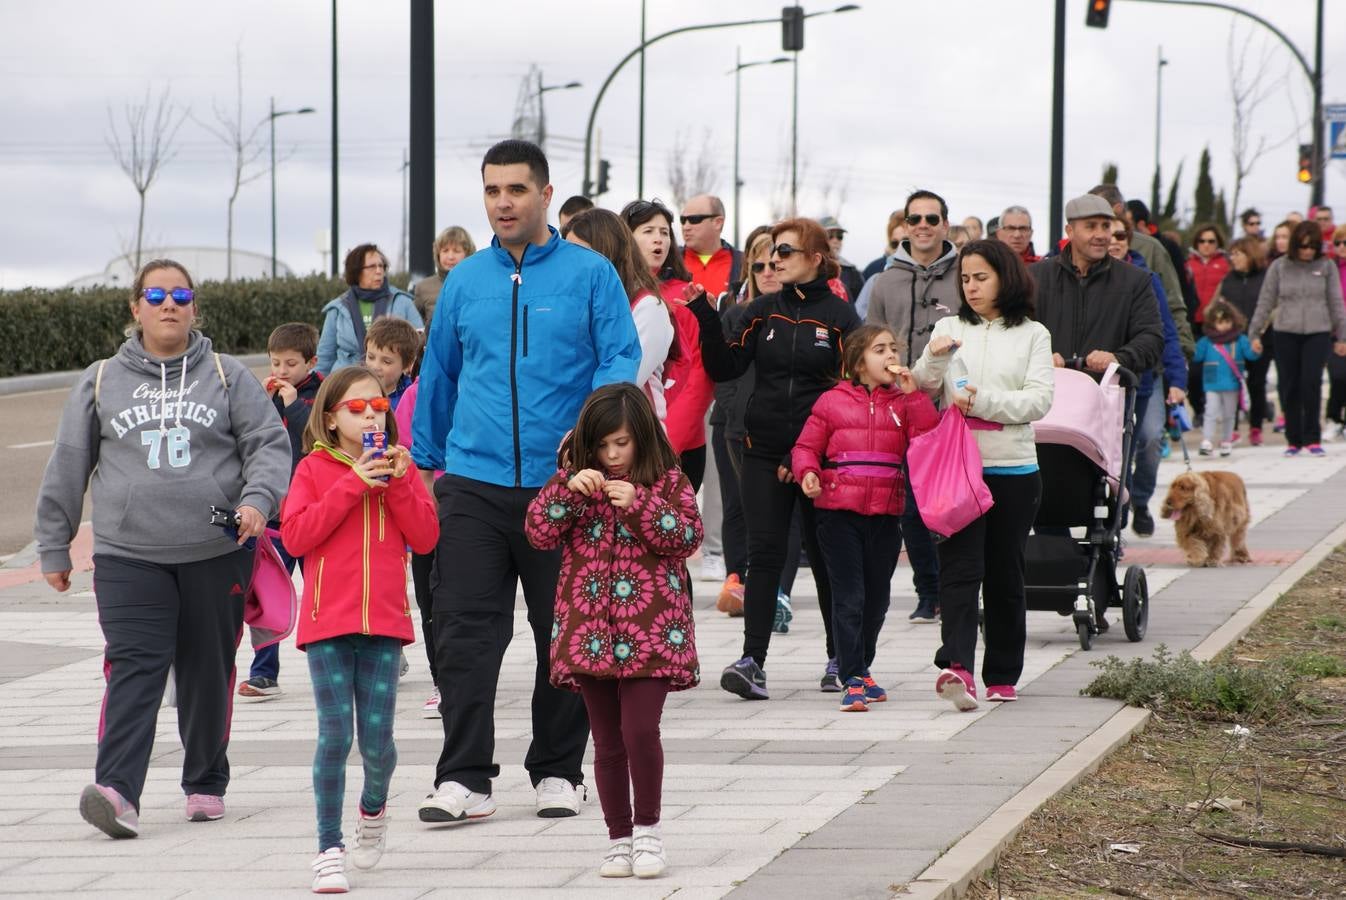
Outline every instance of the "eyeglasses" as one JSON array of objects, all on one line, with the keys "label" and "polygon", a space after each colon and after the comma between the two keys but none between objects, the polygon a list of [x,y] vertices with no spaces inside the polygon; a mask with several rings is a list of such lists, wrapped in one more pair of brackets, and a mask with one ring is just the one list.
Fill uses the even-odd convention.
[{"label": "eyeglasses", "polygon": [[1218,243],[1216,239],[1212,237],[1203,237],[1198,239],[1196,243],[1199,245],[1206,244],[1213,244]]},{"label": "eyeglasses", "polygon": [[998,230],[1013,233],[1029,233],[1032,231],[1032,227],[1028,225],[1022,226],[1017,226],[1001,225]]},{"label": "eyeglasses", "polygon": [[692,215],[680,215],[679,219],[682,225],[690,224],[697,225],[709,219],[717,218],[717,214],[694,214]]},{"label": "eyeglasses", "polygon": [[929,213],[924,215],[914,214],[909,214],[905,216],[905,221],[908,226],[915,227],[923,221],[930,226],[936,226],[943,220],[940,214]]},{"label": "eyeglasses", "polygon": [[1316,249],[1316,245],[1312,242],[1305,242],[1297,245],[1297,249],[1303,250],[1310,249],[1308,250]]},{"label": "eyeglasses", "polygon": [[153,287],[148,287],[143,289],[142,295],[145,301],[154,306],[159,306],[170,297],[178,306],[185,306],[191,304],[194,300],[194,290],[187,288],[175,288],[170,291],[163,288]]},{"label": "eyeglasses", "polygon": [[836,230],[832,231],[828,231],[827,236],[829,240],[839,240],[844,239],[845,232],[840,230]]},{"label": "eyeglasses", "polygon": [[1245,223],[1246,227],[1251,228],[1258,228],[1262,225],[1260,220],[1251,220]]},{"label": "eyeglasses", "polygon": [[1334,240],[1332,245],[1340,247],[1346,245],[1346,239],[1339,240]]},{"label": "eyeglasses", "polygon": [[1124,242],[1128,240],[1127,232],[1123,231],[1115,231],[1110,234],[1113,241]]},{"label": "eyeglasses", "polygon": [[771,249],[771,255],[777,256],[783,260],[788,258],[795,253],[800,252],[799,248],[795,248],[788,244],[774,245]]},{"label": "eyeglasses", "polygon": [[377,397],[367,399],[353,398],[339,402],[328,411],[334,411],[344,407],[349,409],[354,414],[358,415],[363,414],[367,406],[376,412],[387,412],[390,408],[390,400],[386,397]]},{"label": "eyeglasses", "polygon": [[377,262],[364,265],[361,269],[365,270],[369,270],[373,269],[384,270],[388,268],[387,264],[383,262]]},{"label": "eyeglasses", "polygon": [[751,271],[755,274],[760,274],[767,269],[767,264],[764,262],[755,262],[751,264]]}]

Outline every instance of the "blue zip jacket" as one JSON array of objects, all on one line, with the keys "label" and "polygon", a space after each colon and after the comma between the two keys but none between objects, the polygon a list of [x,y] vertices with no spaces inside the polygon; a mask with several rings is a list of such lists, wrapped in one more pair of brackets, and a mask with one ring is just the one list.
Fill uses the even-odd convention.
[{"label": "blue zip jacket", "polygon": [[[318,346],[316,369],[324,378],[335,370],[346,366],[363,364],[365,357],[364,328],[356,329],[347,300],[349,291],[323,305],[324,321]],[[408,320],[418,331],[424,329],[424,324],[414,304],[412,295],[390,284],[391,295],[386,304],[382,300],[375,308],[375,317],[390,315]]]},{"label": "blue zip jacket", "polygon": [[[1158,304],[1164,336],[1164,344],[1161,356],[1161,367],[1168,385],[1186,391],[1188,386],[1188,368],[1186,360],[1182,353],[1175,322],[1170,312],[1162,282],[1157,273],[1149,270],[1142,256],[1134,251],[1129,251],[1127,261],[1149,273]],[[1137,395],[1139,401],[1148,398],[1155,388],[1156,373],[1152,370],[1140,374],[1140,382]]]},{"label": "blue zip jacket", "polygon": [[527,245],[519,265],[497,240],[457,265],[441,289],[426,345],[413,424],[413,459],[419,467],[503,486],[537,488],[556,472],[558,444],[574,424],[583,403],[591,391],[606,384],[634,380],[642,353],[626,293],[613,265],[596,252],[562,241],[552,228],[546,245]]},{"label": "blue zip jacket", "polygon": [[[1197,342],[1193,363],[1202,363],[1202,379],[1203,389],[1207,392],[1232,392],[1241,390],[1241,382],[1209,337],[1203,337]],[[1236,340],[1223,345],[1237,366],[1240,373],[1246,378],[1246,362],[1256,360],[1260,355],[1252,350],[1251,344],[1246,334],[1240,334]]]}]

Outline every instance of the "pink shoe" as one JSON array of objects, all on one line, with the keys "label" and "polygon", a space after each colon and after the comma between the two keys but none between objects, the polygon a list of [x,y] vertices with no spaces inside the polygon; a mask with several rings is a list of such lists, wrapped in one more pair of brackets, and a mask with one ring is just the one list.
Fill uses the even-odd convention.
[{"label": "pink shoe", "polygon": [[194,822],[213,821],[221,819],[225,813],[223,798],[215,795],[199,794],[189,794],[186,800],[186,819]]},{"label": "pink shoe", "polygon": [[1249,432],[1249,441],[1252,446],[1262,446],[1262,432],[1261,428],[1251,428]]},{"label": "pink shoe", "polygon": [[985,694],[987,701],[994,702],[1012,702],[1017,701],[1017,694],[1015,686],[1011,685],[993,685],[987,686]]},{"label": "pink shoe", "polygon": [[113,788],[96,784],[88,784],[81,793],[79,807],[82,818],[112,838],[133,838],[138,836],[138,814],[134,805]]},{"label": "pink shoe", "polygon": [[936,692],[938,696],[950,702],[960,711],[971,711],[977,709],[976,688],[971,674],[959,666],[955,665],[943,671],[938,677],[936,683]]}]

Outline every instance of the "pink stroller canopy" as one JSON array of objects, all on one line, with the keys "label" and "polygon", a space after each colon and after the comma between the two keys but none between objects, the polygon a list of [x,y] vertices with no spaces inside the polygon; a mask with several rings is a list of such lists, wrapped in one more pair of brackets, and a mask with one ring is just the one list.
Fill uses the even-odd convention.
[{"label": "pink stroller canopy", "polygon": [[1035,440],[1039,443],[1057,444],[1071,447],[1084,455],[1102,470],[1115,491],[1120,483],[1122,458],[1123,418],[1125,407],[1125,392],[1118,382],[1117,365],[1113,363],[1098,382],[1087,373],[1073,369],[1055,368],[1055,391],[1052,405],[1046,416],[1034,423]]}]

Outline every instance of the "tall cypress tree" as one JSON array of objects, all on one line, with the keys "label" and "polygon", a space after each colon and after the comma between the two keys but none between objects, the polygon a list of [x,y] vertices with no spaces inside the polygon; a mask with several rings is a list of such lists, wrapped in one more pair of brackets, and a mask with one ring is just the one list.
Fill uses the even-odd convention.
[{"label": "tall cypress tree", "polygon": [[1200,159],[1198,177],[1194,197],[1194,204],[1193,223],[1211,222],[1215,216],[1215,193],[1210,173],[1211,158],[1208,145],[1203,151]]}]

